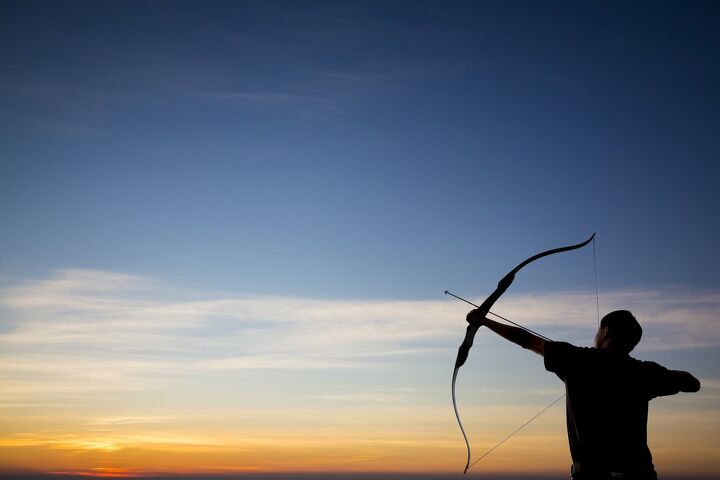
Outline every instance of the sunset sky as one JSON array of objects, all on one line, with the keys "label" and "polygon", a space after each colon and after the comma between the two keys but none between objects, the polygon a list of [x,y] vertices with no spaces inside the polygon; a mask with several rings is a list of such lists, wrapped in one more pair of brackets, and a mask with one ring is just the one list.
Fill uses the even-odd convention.
[{"label": "sunset sky", "polygon": [[[590,346],[601,314],[617,309],[632,309],[645,330],[634,356],[695,374],[703,390],[651,401],[648,441],[660,475],[720,477],[720,256],[717,252],[720,198],[720,2],[366,1],[362,2],[0,1],[0,472],[54,472],[106,476],[193,473],[286,472],[428,472],[461,475],[466,451],[450,402],[450,377],[469,306],[442,295],[446,289],[480,303],[513,266],[538,251],[579,242],[597,232],[597,244],[537,261],[524,269],[493,310],[557,340]],[[563,383],[543,369],[542,359],[482,329],[458,381],[459,406],[476,457],[561,395]],[[563,406],[559,403],[470,470],[474,474],[567,474],[570,463]]]}]

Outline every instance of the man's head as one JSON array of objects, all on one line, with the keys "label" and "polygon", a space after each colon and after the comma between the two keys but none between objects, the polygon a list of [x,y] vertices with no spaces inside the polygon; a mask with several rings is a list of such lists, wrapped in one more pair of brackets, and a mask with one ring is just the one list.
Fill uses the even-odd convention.
[{"label": "man's head", "polygon": [[626,354],[633,350],[640,340],[642,335],[642,329],[632,313],[626,310],[618,310],[605,315],[602,319],[597,333],[595,339],[595,347],[612,349]]}]

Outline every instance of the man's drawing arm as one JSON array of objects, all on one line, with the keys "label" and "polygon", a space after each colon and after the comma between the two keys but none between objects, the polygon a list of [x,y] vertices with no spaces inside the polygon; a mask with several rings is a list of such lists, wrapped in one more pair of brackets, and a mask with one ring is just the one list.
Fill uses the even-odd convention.
[{"label": "man's drawing arm", "polygon": [[701,385],[698,379],[688,372],[682,371],[671,370],[667,373],[673,378],[673,382],[677,385],[678,390],[682,392],[696,392],[700,390]]},{"label": "man's drawing arm", "polygon": [[649,367],[646,373],[649,389],[649,397],[651,398],[676,394],[680,392],[698,392],[701,386],[698,379],[688,372],[668,369],[653,362],[643,362]]}]

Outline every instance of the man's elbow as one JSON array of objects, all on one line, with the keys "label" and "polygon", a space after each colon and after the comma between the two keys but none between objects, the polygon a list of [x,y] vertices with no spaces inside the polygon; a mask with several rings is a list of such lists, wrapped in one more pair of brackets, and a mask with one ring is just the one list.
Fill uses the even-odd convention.
[{"label": "man's elbow", "polygon": [[687,372],[680,372],[682,377],[681,380],[680,390],[684,392],[696,392],[700,390],[701,386],[700,381],[691,374]]}]

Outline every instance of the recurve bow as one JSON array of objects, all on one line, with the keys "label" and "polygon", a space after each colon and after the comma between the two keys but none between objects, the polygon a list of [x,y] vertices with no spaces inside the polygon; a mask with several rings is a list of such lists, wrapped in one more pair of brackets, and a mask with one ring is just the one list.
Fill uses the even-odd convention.
[{"label": "recurve bow", "polygon": [[[590,243],[595,238],[595,232],[591,237],[583,242],[568,246],[551,249],[534,255],[520,263],[500,280],[497,287],[482,303],[478,308],[482,314],[480,318],[484,317],[489,313],[491,308],[500,297],[507,290],[514,280],[516,274],[524,267],[530,263],[543,257],[558,253],[569,251],[581,248]],[[463,473],[466,473],[470,466],[471,456],[470,444],[464,428],[461,421],[457,405],[455,389],[457,376],[460,368],[466,361],[476,333],[481,325],[478,323],[469,323],[464,339],[459,348],[452,377],[452,399],[454,411],[460,428],[467,447],[467,462]],[[528,329],[513,322],[510,322],[524,329]]]}]

